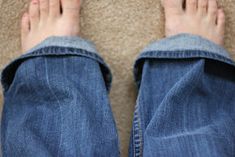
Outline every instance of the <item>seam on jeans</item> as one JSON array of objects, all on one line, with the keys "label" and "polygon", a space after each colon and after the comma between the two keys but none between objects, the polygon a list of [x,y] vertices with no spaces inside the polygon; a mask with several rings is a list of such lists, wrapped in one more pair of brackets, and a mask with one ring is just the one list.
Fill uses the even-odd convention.
[{"label": "seam on jeans", "polygon": [[139,88],[140,84],[141,76],[143,65],[145,59],[174,59],[178,60],[183,59],[191,59],[195,58],[202,59],[209,59],[217,61],[223,62],[230,65],[235,67],[235,62],[231,59],[227,57],[211,52],[198,50],[183,50],[165,51],[161,51],[155,50],[157,51],[148,51],[144,52],[139,56],[135,62],[134,67],[134,75],[136,84]]},{"label": "seam on jeans", "polygon": [[[61,105],[60,101],[57,96],[53,91],[51,88],[50,82],[48,76],[47,61],[47,59],[44,59],[45,64],[46,76],[46,81],[48,85],[49,90],[51,93],[55,98],[56,99],[59,106],[60,116],[60,124],[63,125],[62,120],[62,114]],[[57,156],[59,156],[59,152],[61,145],[62,135],[60,132],[60,137],[59,148],[57,154]],[[60,129],[61,131],[61,128]]]},{"label": "seam on jeans", "polygon": [[235,64],[233,60],[224,56],[210,52],[198,50],[177,50],[175,51],[149,51],[142,53],[137,59],[137,63],[138,61],[138,60],[150,58],[161,58],[178,59],[195,58],[206,58],[213,59],[228,63],[229,64],[233,64],[231,65],[235,66]]},{"label": "seam on jeans", "polygon": [[142,135],[141,122],[139,114],[139,103],[137,100],[137,104],[135,108],[133,126],[133,137],[134,153],[134,157],[142,157],[143,149],[143,140]]},{"label": "seam on jeans", "polygon": [[[20,57],[19,59],[33,57],[35,57],[43,55],[51,55],[55,56],[60,55],[78,55],[91,58],[95,60],[96,60],[102,64],[106,67],[108,67],[104,61],[98,54],[81,49],[67,47],[49,46],[47,47],[41,48],[28,54],[26,54]],[[49,49],[51,50],[48,50]]]},{"label": "seam on jeans", "polygon": [[112,75],[110,70],[108,66],[101,57],[97,54],[93,52],[89,52],[85,50],[75,48],[67,47],[49,46],[47,47],[41,48],[34,51],[30,53],[22,55],[22,56],[16,59],[9,64],[5,67],[1,74],[1,81],[4,89],[7,89],[8,87],[7,83],[5,83],[6,80],[4,79],[5,77],[8,73],[11,68],[18,67],[23,61],[34,57],[47,56],[81,56],[89,58],[94,60],[98,62],[101,66],[101,71],[103,75],[104,79],[107,89],[107,91],[110,91],[111,87],[112,79]]},{"label": "seam on jeans", "polygon": [[196,51],[199,50],[204,51],[208,51],[212,52],[216,54],[222,55],[229,58],[230,57],[228,52],[222,47],[207,39],[203,37],[196,35],[186,33],[182,33],[171,37],[162,39],[157,41],[155,41],[149,44],[142,52],[151,51],[175,51],[192,50]]}]

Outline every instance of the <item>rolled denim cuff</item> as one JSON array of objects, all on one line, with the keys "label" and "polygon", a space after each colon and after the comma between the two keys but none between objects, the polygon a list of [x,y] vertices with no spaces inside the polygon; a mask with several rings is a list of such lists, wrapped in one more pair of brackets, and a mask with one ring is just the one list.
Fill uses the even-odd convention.
[{"label": "rolled denim cuff", "polygon": [[95,47],[91,42],[83,39],[79,37],[50,37],[48,38],[38,45],[31,49],[23,55],[13,61],[9,64],[2,70],[1,77],[1,81],[4,89],[7,89],[13,81],[15,73],[17,69],[24,61],[29,59],[31,58],[45,56],[80,56],[89,58],[94,60],[98,62],[101,68],[101,71],[108,91],[110,90],[111,86],[112,79],[112,75],[110,70],[108,66],[100,56],[99,56]]},{"label": "rolled denim cuff", "polygon": [[226,63],[227,64],[234,66],[235,64],[235,63],[231,58],[228,52],[222,47],[206,39],[199,36],[188,34],[181,34],[174,36],[160,40],[161,41],[154,42],[149,45],[145,48],[137,59],[134,66],[134,73],[136,82],[139,87],[141,79],[143,65],[145,60],[148,59],[183,59],[202,58],[214,60]]}]

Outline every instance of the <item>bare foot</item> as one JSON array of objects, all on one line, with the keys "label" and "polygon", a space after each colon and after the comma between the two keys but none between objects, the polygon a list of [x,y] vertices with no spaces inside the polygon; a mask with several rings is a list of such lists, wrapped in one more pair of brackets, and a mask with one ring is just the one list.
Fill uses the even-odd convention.
[{"label": "bare foot", "polygon": [[[80,2],[80,0],[61,0],[61,4],[59,0],[32,0],[30,3],[29,12],[25,13],[22,18],[21,34],[22,38],[22,51],[26,51],[30,49],[38,44],[48,37],[53,36],[77,36],[80,30],[79,25]],[[62,13],[61,11],[62,8]]]},{"label": "bare foot", "polygon": [[187,8],[183,9],[183,0],[162,0],[163,5],[165,9],[166,21],[166,32],[165,32],[167,37],[175,35],[182,33],[187,33],[201,36],[210,40],[214,42],[219,45],[223,46],[224,42],[225,17],[223,10],[218,8],[217,1],[215,0],[186,0],[186,7]]}]

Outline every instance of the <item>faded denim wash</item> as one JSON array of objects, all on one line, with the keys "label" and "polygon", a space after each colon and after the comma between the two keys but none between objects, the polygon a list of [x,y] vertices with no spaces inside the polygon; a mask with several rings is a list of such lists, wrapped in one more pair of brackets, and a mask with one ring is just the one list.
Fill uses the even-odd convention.
[{"label": "faded denim wash", "polygon": [[[50,37],[24,55],[10,63],[2,72],[2,83],[4,90],[4,107],[1,126],[1,137],[3,157],[120,157],[118,136],[108,97],[112,79],[110,70],[91,43],[78,37]],[[129,152],[129,157],[235,157],[235,64],[224,49],[205,39],[197,36],[186,34],[182,34],[158,41],[145,48],[135,63],[134,73],[139,92],[134,116],[132,133]]]}]

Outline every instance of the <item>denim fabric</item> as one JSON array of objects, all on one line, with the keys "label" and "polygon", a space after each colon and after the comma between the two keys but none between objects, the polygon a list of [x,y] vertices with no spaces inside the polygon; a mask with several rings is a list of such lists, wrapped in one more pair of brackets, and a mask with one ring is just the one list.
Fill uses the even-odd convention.
[{"label": "denim fabric", "polygon": [[133,132],[130,145],[130,156],[139,157],[231,157],[235,157],[235,72],[234,63],[229,57],[228,53],[222,48],[207,40],[197,36],[182,34],[152,44],[146,48],[137,60],[135,66],[135,71],[136,81],[139,88],[138,98],[133,123]]},{"label": "denim fabric", "polygon": [[[120,153],[117,132],[108,97],[108,91],[111,81],[111,75],[107,66],[98,55],[90,51],[91,47],[86,47],[89,43],[79,38],[75,39],[54,38],[50,38],[35,48],[30,52],[9,64],[2,74],[2,82],[4,89],[4,107],[2,121],[1,136],[3,155],[5,157],[96,157],[118,157]],[[78,47],[81,41],[87,44]]]},{"label": "denim fabric", "polygon": [[[115,124],[109,103],[108,94],[111,84],[111,74],[109,68],[97,54],[92,44],[80,38],[60,37],[53,37],[48,39],[8,65],[2,72],[2,82],[4,89],[4,106],[1,131],[2,148],[4,157],[95,157],[113,157],[120,156],[118,137]],[[234,63],[224,49],[209,41],[198,36],[183,34],[153,43],[146,48],[136,61],[134,73],[139,92],[134,116],[132,133],[129,152],[129,157],[233,157],[235,153],[235,76]]]}]

